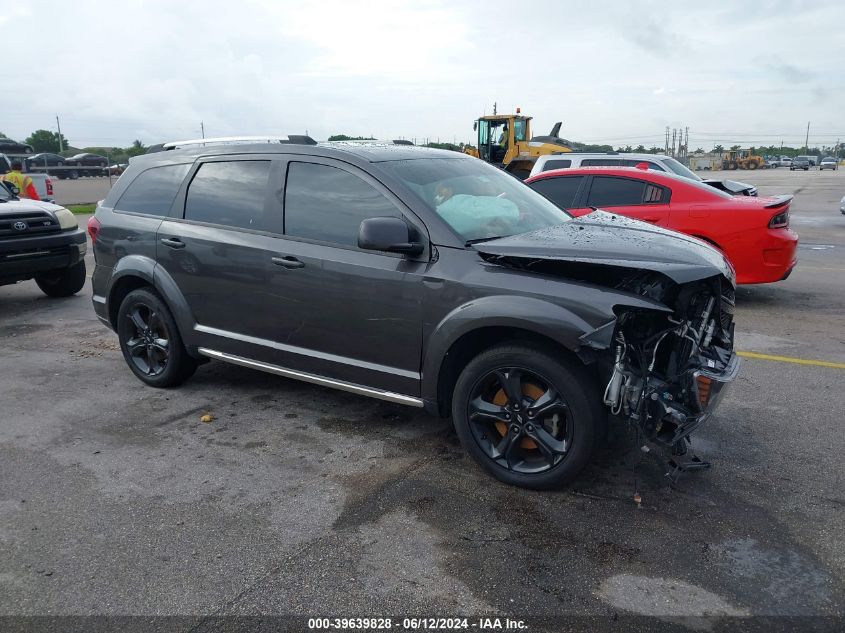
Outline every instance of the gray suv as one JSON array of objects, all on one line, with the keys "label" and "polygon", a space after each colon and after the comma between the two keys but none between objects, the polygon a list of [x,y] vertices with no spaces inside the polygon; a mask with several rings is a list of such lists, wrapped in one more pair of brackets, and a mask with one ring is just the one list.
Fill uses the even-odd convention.
[{"label": "gray suv", "polygon": [[534,488],[557,486],[575,477],[605,434],[610,413],[631,425],[647,440],[671,453],[673,469],[703,466],[688,450],[689,434],[710,415],[739,366],[733,350],[734,271],[718,251],[695,239],[598,210],[577,220],[511,176],[479,160],[459,153],[392,144],[316,143],[304,136],[259,143],[201,141],[163,144],[158,152],[134,158],[89,222],[96,264],[92,280],[94,310],[101,321],[116,332],[127,365],[142,382],[155,387],[173,387],[192,375],[202,361],[214,359],[451,416],[463,445],[486,470],[507,483]]}]

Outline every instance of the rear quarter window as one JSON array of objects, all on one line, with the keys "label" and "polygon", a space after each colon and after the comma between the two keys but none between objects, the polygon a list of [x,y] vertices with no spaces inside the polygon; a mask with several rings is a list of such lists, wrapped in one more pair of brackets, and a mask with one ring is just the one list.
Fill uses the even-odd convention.
[{"label": "rear quarter window", "polygon": [[179,164],[151,168],[138,175],[128,186],[115,205],[115,210],[157,216],[166,216],[181,185],[190,167],[190,164]]}]

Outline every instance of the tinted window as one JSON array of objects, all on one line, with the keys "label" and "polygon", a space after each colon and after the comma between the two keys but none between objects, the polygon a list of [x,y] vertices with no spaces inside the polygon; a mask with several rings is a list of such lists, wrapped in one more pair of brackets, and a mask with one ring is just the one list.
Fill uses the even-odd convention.
[{"label": "tinted window", "polygon": [[396,207],[375,188],[358,177],[338,168],[317,164],[293,162],[289,164],[285,196],[285,234],[305,238],[357,247],[360,223],[365,219],[385,216],[402,217]]},{"label": "tinted window", "polygon": [[141,213],[158,216],[163,216],[167,215],[180,186],[190,167],[189,163],[151,168],[143,172],[133,180],[115,205],[115,210]]},{"label": "tinted window", "polygon": [[571,167],[572,160],[567,159],[550,159],[544,163],[543,171],[547,171],[557,169],[562,169]]},{"label": "tinted window", "polygon": [[621,162],[622,166],[631,167],[635,167],[640,164],[644,162],[648,165],[648,169],[660,171],[665,171],[663,167],[655,162],[639,160],[626,159]]},{"label": "tinted window", "polygon": [[581,166],[620,166],[623,160],[619,159],[583,159],[581,162]]},{"label": "tinted window", "polygon": [[532,188],[554,202],[558,206],[564,208],[572,207],[575,200],[575,196],[584,178],[583,176],[562,176],[555,178],[548,178],[536,181],[530,184]]},{"label": "tinted window", "polygon": [[588,206],[602,207],[607,206],[637,205],[642,203],[644,195],[645,183],[639,180],[611,177],[594,177],[590,192]]},{"label": "tinted window", "polygon": [[185,207],[185,219],[211,223],[240,228],[266,230],[267,226],[264,221],[265,203],[271,161],[226,161],[203,163],[189,185]]}]

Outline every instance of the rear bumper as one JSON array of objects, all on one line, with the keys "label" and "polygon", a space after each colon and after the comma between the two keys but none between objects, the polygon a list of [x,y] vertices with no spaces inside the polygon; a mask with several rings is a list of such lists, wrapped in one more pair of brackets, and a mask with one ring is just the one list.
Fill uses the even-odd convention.
[{"label": "rear bumper", "polygon": [[87,249],[86,233],[82,228],[46,235],[41,235],[0,240],[0,284],[11,283],[31,278],[40,273],[69,267],[83,260]]},{"label": "rear bumper", "polygon": [[736,270],[738,284],[755,284],[776,282],[785,279],[792,271],[798,263],[797,258],[798,235],[790,229],[766,229],[761,238],[754,243],[742,244],[734,256],[729,255]]}]

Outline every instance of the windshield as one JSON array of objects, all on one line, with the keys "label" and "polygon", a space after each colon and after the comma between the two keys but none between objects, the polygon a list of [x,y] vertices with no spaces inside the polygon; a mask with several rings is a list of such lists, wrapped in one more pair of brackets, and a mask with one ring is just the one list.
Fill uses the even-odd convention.
[{"label": "windshield", "polygon": [[480,160],[432,158],[383,162],[380,166],[415,192],[423,202],[467,242],[485,241],[558,225],[570,220],[571,216],[512,176]]},{"label": "windshield", "polygon": [[704,180],[681,163],[672,157],[664,159],[663,163],[673,172],[678,175],[692,180],[699,181]]}]

